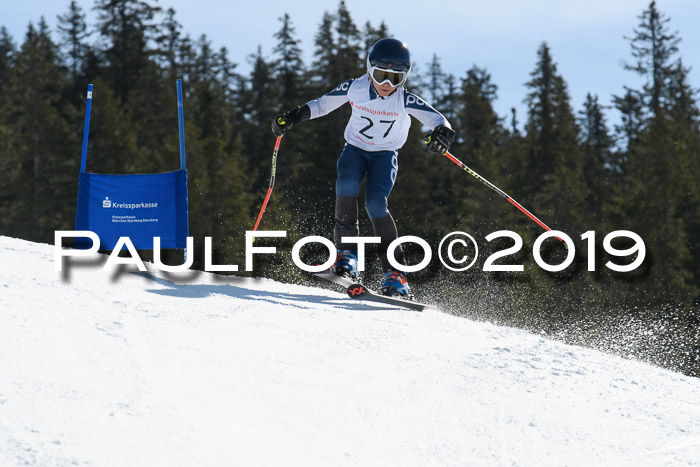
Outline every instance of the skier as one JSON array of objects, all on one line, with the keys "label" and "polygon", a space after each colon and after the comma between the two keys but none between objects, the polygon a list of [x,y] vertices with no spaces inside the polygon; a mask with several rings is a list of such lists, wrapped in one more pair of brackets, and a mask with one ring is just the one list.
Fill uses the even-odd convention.
[{"label": "skier", "polygon": [[[353,111],[344,133],[346,142],[337,163],[335,218],[334,239],[338,254],[332,270],[337,274],[357,282],[357,245],[341,243],[341,237],[358,237],[359,233],[357,200],[362,179],[366,176],[365,207],[371,221],[375,236],[382,238],[377,251],[384,276],[381,294],[412,299],[405,272],[391,266],[387,258],[387,247],[398,235],[395,223],[388,209],[388,198],[396,179],[398,168],[398,150],[406,143],[412,115],[432,131],[426,137],[429,152],[440,155],[445,154],[456,135],[446,118],[418,96],[408,91],[404,87],[412,66],[409,50],[403,42],[393,38],[382,38],[369,49],[366,64],[368,73],[356,79],[349,79],[324,96],[276,116],[272,123],[272,132],[279,137],[288,129],[306,120],[324,116],[349,101]],[[406,265],[404,254],[400,246],[393,251],[397,263]]]}]

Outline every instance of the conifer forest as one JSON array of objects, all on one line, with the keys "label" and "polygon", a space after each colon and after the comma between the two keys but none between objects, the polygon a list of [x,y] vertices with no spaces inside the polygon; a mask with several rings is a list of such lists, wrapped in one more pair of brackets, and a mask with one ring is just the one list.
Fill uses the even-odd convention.
[{"label": "conifer forest", "polygon": [[[566,82],[546,41],[532,52],[532,69],[522,95],[528,114],[497,115],[493,106],[499,88],[487,69],[475,65],[456,76],[443,70],[438,53],[426,62],[417,62],[406,86],[444,114],[458,135],[449,152],[514,198],[553,229],[567,233],[576,246],[574,263],[561,272],[548,272],[534,264],[533,245],[543,229],[445,157],[429,155],[422,140],[425,130],[415,119],[406,145],[399,151],[399,176],[388,203],[400,234],[420,236],[433,247],[433,260],[425,270],[408,275],[416,297],[457,315],[521,328],[552,338],[647,361],[700,377],[700,111],[690,69],[683,61],[683,41],[654,0],[642,11],[630,12],[638,18],[634,30],[618,32],[629,41],[628,71],[631,82],[644,82],[642,87],[623,87],[613,99],[613,108],[604,108],[596,94],[589,93],[582,108],[572,108]],[[319,15],[312,62],[305,63],[292,16],[281,16],[272,51],[249,50],[250,72],[243,75],[225,47],[218,48],[205,36],[191,38],[174,10],[161,8],[150,0],[94,0],[95,24],[87,24],[85,11],[73,0],[59,17],[56,30],[51,30],[44,19],[29,25],[23,37],[12,37],[1,23],[0,36],[0,235],[53,244],[55,230],[74,230],[87,84],[94,84],[87,163],[87,172],[120,174],[166,172],[180,168],[175,79],[183,79],[190,233],[195,242],[195,269],[204,269],[204,237],[212,237],[215,264],[238,264],[242,274],[317,286],[327,286],[292,264],[290,250],[296,241],[311,234],[333,239],[336,167],[351,106],[344,106],[325,118],[307,121],[289,130],[282,141],[276,167],[276,183],[259,229],[288,231],[285,239],[260,239],[260,244],[278,247],[278,255],[258,255],[253,272],[245,272],[245,231],[252,229],[270,181],[272,150],[276,139],[269,128],[274,115],[327,93],[346,80],[364,75],[367,50],[379,38],[392,36],[391,24],[355,24],[344,2]],[[480,252],[475,266],[459,273],[445,268],[437,258],[437,245],[452,231],[465,231],[477,239]],[[606,234],[619,230],[635,231],[645,242],[646,256],[641,266],[630,272],[613,272],[605,263],[628,264],[635,258],[611,256],[602,243]],[[487,256],[514,245],[506,236],[488,243],[484,237],[502,229],[520,234],[524,246],[495,264],[523,264],[524,272],[487,272],[482,269]],[[542,257],[551,264],[560,264],[569,252],[554,238],[542,244]],[[365,276],[367,284],[378,285],[380,273],[370,245]],[[301,252],[308,262],[328,257],[325,247],[313,245]],[[424,253],[414,244],[404,244],[408,262],[415,265]],[[360,234],[372,235],[360,191]],[[619,238],[612,243],[620,251],[634,246],[631,239]],[[182,261],[182,252],[169,252],[174,265]]]}]

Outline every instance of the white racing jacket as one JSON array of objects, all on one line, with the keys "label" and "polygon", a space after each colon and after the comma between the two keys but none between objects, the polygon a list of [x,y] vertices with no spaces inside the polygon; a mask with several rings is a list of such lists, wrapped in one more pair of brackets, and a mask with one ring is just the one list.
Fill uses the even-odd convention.
[{"label": "white racing jacket", "polygon": [[352,108],[352,114],[344,133],[345,140],[352,145],[368,151],[398,150],[405,144],[411,123],[410,115],[414,117],[431,130],[440,125],[452,128],[444,116],[416,95],[408,91],[402,86],[385,99],[379,96],[372,85],[369,76],[366,74],[359,78],[346,81],[332,91],[317,99],[308,102],[312,119],[326,115],[348,101]]}]

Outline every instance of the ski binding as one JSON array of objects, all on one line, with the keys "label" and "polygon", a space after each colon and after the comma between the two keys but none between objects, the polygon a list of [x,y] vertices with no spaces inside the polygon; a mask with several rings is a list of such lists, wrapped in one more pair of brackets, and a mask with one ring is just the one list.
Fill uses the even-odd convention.
[{"label": "ski binding", "polygon": [[347,278],[337,275],[328,269],[317,273],[312,273],[316,276],[342,286],[346,288],[346,291],[349,297],[356,300],[360,300],[376,302],[417,311],[422,311],[430,308],[432,306],[412,300],[405,299],[393,296],[387,296],[374,292],[361,283],[353,281]]}]

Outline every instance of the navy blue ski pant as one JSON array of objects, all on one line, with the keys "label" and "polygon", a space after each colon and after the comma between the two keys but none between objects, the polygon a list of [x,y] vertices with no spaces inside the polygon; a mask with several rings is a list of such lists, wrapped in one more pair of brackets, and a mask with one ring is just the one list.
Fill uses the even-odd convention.
[{"label": "navy blue ski pant", "polygon": [[365,205],[370,219],[376,219],[389,215],[388,204],[388,197],[394,185],[398,169],[397,151],[386,151],[368,152],[346,143],[337,163],[336,197],[357,197],[362,179],[367,175],[367,183],[365,193]]},{"label": "navy blue ski pant", "polygon": [[[357,249],[355,244],[343,244],[340,240],[343,236],[354,237],[359,235],[357,200],[362,180],[366,175],[367,181],[365,192],[365,207],[373,226],[374,234],[382,239],[378,249],[378,255],[384,271],[392,269],[387,260],[387,247],[398,235],[396,227],[388,208],[388,198],[394,185],[398,170],[398,151],[381,151],[369,152],[346,143],[337,163],[335,226],[334,236],[337,249]],[[395,250],[395,257],[399,263],[405,264],[403,252],[400,247]]]}]

